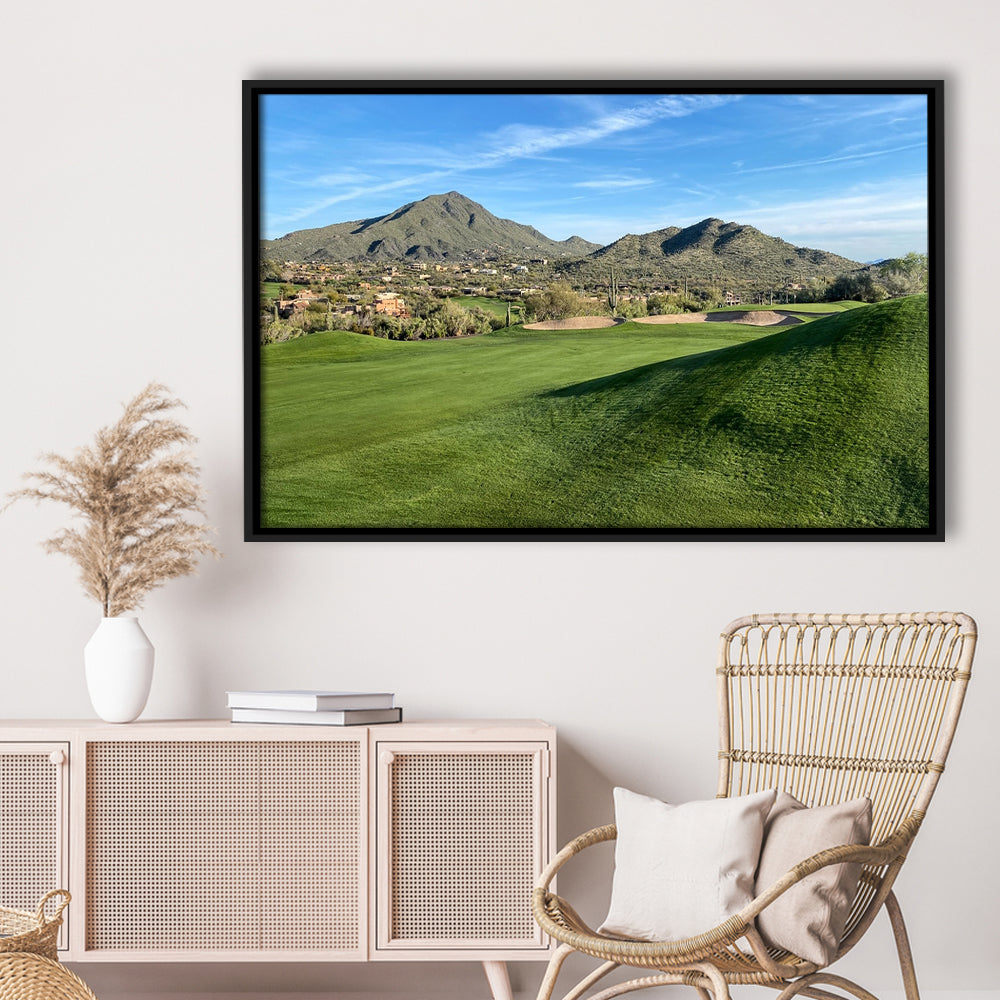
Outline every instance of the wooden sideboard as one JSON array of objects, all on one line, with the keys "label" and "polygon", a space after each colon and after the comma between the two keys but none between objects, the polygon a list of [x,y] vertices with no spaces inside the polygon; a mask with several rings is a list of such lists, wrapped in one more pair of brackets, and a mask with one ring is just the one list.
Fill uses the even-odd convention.
[{"label": "wooden sideboard", "polygon": [[61,959],[72,962],[257,961],[305,962],[459,960],[483,962],[495,1000],[511,997],[505,962],[548,958],[552,947],[530,916],[531,889],[555,842],[555,729],[539,721],[499,720],[422,722],[350,727],[237,724],[214,720],[138,722],[121,726],[89,721],[0,721],[0,904],[32,910],[48,888],[67,887],[73,895],[60,944]]}]

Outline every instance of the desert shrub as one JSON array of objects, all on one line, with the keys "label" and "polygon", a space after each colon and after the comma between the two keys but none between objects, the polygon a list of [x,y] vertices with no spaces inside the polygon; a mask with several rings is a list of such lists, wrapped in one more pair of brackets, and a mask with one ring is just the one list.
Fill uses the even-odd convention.
[{"label": "desert shrub", "polygon": [[414,317],[403,322],[402,329],[406,339],[412,341],[428,339],[429,327],[429,321],[424,317]]},{"label": "desert shrub", "polygon": [[498,317],[494,317],[491,313],[479,307],[474,307],[468,311],[469,317],[467,321],[466,332],[467,335],[479,335],[489,333],[494,329],[493,322],[495,318],[498,322],[500,327],[504,322]]},{"label": "desert shrub", "polygon": [[851,300],[875,303],[890,298],[890,293],[877,270],[868,268],[864,270],[846,273],[838,276],[829,287],[827,294],[827,301]]},{"label": "desert shrub", "polygon": [[615,312],[616,315],[626,318],[644,317],[648,315],[648,309],[646,301],[640,298],[637,298],[620,301],[617,305]]},{"label": "desert shrub", "polygon": [[264,345],[292,340],[301,337],[306,332],[301,325],[285,319],[278,319],[261,325],[261,344]]},{"label": "desert shrub", "polygon": [[401,332],[401,324],[399,319],[395,317],[387,315],[383,313],[375,316],[372,323],[372,334],[377,337],[394,340],[406,338],[400,336]]},{"label": "desert shrub", "polygon": [[705,303],[692,295],[686,296],[681,293],[658,293],[649,296],[646,303],[648,315],[667,315],[688,312],[701,312],[705,307]]},{"label": "desert shrub", "polygon": [[467,311],[450,299],[443,301],[436,311],[434,316],[443,331],[443,336],[461,336],[465,333],[467,320]]},{"label": "desert shrub", "polygon": [[525,308],[529,317],[535,321],[541,321],[551,319],[563,319],[577,316],[594,314],[597,309],[596,303],[575,292],[567,283],[557,283],[540,293],[529,295],[525,298]]}]

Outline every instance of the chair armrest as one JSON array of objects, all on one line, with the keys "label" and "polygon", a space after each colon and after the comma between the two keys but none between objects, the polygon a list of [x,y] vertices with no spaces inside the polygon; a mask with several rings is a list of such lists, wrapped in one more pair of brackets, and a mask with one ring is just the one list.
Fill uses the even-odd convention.
[{"label": "chair armrest", "polygon": [[716,926],[697,936],[669,941],[643,941],[608,937],[591,929],[567,902],[548,890],[556,873],[573,857],[592,845],[616,839],[617,827],[613,824],[593,829],[569,842],[552,860],[539,877],[532,895],[532,910],[536,921],[545,933],[581,951],[606,960],[655,968],[689,964],[714,955],[746,936],[761,966],[776,974],[786,975],[789,969],[799,974],[816,968],[803,962],[794,967],[776,963],[768,957],[754,925],[755,917],[775,899],[805,877],[830,865],[851,862],[879,866],[889,864],[904,856],[920,824],[919,818],[910,815],[890,838],[877,845],[844,845],[822,851],[798,864],[739,911]]},{"label": "chair armrest", "polygon": [[556,873],[573,857],[592,845],[616,839],[617,827],[613,824],[591,830],[569,842],[553,859],[540,876],[533,891],[532,908],[536,922],[547,934],[581,951],[612,961],[655,968],[664,965],[691,963],[714,953],[742,937],[749,925],[738,915],[732,916],[715,928],[695,937],[672,941],[652,942],[610,937],[596,932],[582,920],[571,906],[548,888]]},{"label": "chair armrest", "polygon": [[797,864],[770,886],[760,893],[736,915],[748,923],[753,921],[763,909],[790,888],[808,876],[829,866],[846,863],[880,866],[889,864],[905,855],[919,827],[919,819],[910,815],[891,836],[878,845],[859,844],[838,846],[821,851]]},{"label": "chair armrest", "polygon": [[547,867],[543,870],[536,883],[536,889],[547,889],[558,870],[570,859],[592,845],[616,839],[617,835],[617,829],[614,823],[590,830],[569,842],[563,849],[558,852]]}]

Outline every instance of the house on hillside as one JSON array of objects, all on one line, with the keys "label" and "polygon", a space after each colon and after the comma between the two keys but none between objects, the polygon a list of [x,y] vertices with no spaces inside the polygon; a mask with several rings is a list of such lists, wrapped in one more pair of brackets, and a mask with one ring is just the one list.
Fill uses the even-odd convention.
[{"label": "house on hillside", "polygon": [[375,300],[374,307],[376,313],[380,313],[399,318],[408,318],[409,314],[406,308],[404,299],[392,292],[386,292],[377,295]]},{"label": "house on hillside", "polygon": [[286,319],[304,313],[312,303],[329,303],[328,296],[308,291],[301,291],[291,299],[277,299],[277,309],[279,317]]},{"label": "house on hillside", "polygon": [[726,291],[724,298],[724,305],[730,306],[731,305],[742,305],[741,298],[738,294],[731,291]]}]

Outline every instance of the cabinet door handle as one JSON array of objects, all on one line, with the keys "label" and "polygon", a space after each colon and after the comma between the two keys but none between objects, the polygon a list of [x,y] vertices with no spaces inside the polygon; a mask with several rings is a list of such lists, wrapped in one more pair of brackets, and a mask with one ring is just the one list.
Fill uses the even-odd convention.
[{"label": "cabinet door handle", "polygon": [[61,750],[54,750],[49,755],[49,760],[53,765],[60,766],[64,764],[66,760],[66,754]]},{"label": "cabinet door handle", "polygon": [[395,759],[395,754],[391,751],[386,750],[381,752],[380,757],[380,763],[386,766],[391,765]]}]

